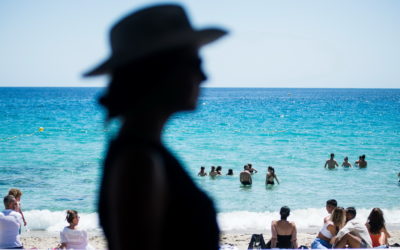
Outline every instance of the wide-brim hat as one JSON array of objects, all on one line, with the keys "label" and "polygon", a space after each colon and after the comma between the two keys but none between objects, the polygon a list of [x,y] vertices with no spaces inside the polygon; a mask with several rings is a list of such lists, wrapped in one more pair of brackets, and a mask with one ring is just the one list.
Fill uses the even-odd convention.
[{"label": "wide-brim hat", "polygon": [[85,73],[84,76],[92,76],[110,73],[116,68],[123,66],[138,59],[163,51],[186,45],[193,45],[199,47],[214,41],[228,33],[226,30],[215,27],[211,27],[197,30],[192,27],[186,14],[183,8],[178,5],[169,4],[167,5],[159,5],[148,7],[132,13],[122,19],[113,26],[110,32],[110,42],[112,53],[110,57],[102,63],[93,69]]}]

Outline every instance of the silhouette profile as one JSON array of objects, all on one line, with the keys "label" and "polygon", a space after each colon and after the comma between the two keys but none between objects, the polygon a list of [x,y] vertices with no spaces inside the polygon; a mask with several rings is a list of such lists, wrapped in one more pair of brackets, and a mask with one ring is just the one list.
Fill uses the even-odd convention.
[{"label": "silhouette profile", "polygon": [[195,109],[201,84],[206,78],[201,68],[201,60],[197,52],[202,46],[214,41],[226,34],[225,30],[219,28],[193,29],[183,8],[178,5],[167,4],[148,7],[129,14],[113,26],[110,33],[110,40],[112,52],[111,57],[84,75],[89,76],[108,74],[111,80],[105,94],[99,100],[108,112],[108,119],[119,118],[122,122],[118,135],[110,143],[105,161],[99,199],[99,218],[108,242],[109,249],[135,248],[140,249],[218,249],[219,233],[214,205],[210,199],[201,191],[196,186],[177,160],[161,142],[163,128],[169,117],[175,112]]}]

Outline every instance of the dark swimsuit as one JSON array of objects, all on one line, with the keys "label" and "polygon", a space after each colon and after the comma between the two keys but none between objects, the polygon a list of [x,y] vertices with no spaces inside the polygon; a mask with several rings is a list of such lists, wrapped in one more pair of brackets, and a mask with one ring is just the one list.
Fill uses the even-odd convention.
[{"label": "dark swimsuit", "polygon": [[282,248],[286,249],[293,248],[292,246],[292,242],[291,241],[292,235],[277,235],[277,243],[276,247],[278,248]]},{"label": "dark swimsuit", "polygon": [[[153,152],[157,152],[163,162],[167,183],[168,197],[163,218],[164,222],[160,229],[160,242],[162,242],[162,249],[182,249],[215,250],[219,249],[219,230],[216,219],[216,213],[212,201],[194,183],[173,155],[161,144],[149,142],[134,138],[124,139],[118,138],[111,143],[105,162],[102,186],[100,191],[99,208],[100,223],[109,242],[109,246],[116,246],[113,243],[117,241],[118,233],[112,227],[112,222],[115,217],[115,214],[121,212],[122,208],[117,211],[111,211],[110,207],[110,203],[114,202],[109,186],[110,180],[106,177],[110,175],[116,156],[122,152],[143,152],[143,150]],[[145,247],[149,248],[149,242],[143,242],[145,238],[149,238],[149,235],[144,235],[138,226],[134,224],[134,221],[139,220],[141,215],[137,210],[135,204],[126,204],[125,212],[133,223],[126,222],[120,223],[119,230],[126,232],[132,245],[126,245],[118,247],[120,248],[133,248],[140,249]],[[145,197],[149,187],[142,175],[141,166],[132,165],[128,171],[129,177],[132,181],[125,190],[116,190],[125,194],[124,196],[138,198],[137,202],[141,202],[140,198]],[[117,182],[120,180],[112,180]]]},{"label": "dark swimsuit", "polygon": [[267,181],[266,185],[267,184],[268,185],[269,184],[274,185],[274,181]]}]

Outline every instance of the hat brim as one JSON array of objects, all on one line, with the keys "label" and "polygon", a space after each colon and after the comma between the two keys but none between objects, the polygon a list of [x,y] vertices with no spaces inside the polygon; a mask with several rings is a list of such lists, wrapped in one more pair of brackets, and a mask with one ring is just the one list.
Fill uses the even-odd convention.
[{"label": "hat brim", "polygon": [[93,69],[83,74],[84,77],[94,76],[111,73],[114,69],[124,65],[130,62],[154,53],[170,49],[189,44],[193,44],[199,48],[216,40],[222,37],[228,33],[227,31],[219,28],[208,28],[200,30],[195,30],[192,32],[186,32],[175,36],[170,38],[170,39],[158,42],[157,45],[151,46],[146,50],[123,58],[113,55],[105,61]]}]

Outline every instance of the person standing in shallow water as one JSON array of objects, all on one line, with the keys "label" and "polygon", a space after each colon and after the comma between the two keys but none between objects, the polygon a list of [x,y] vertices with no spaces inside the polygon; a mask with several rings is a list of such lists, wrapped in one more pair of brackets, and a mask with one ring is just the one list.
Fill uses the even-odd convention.
[{"label": "person standing in shallow water", "polygon": [[203,166],[202,165],[198,174],[198,176],[207,176],[207,173],[205,171],[205,167]]},{"label": "person standing in shallow water", "polygon": [[198,53],[200,47],[216,40],[226,34],[225,30],[218,28],[209,28],[201,30],[193,29],[183,9],[178,5],[167,4],[145,8],[128,15],[113,26],[110,33],[112,52],[111,57],[95,69],[85,74],[87,76],[106,74],[111,75],[111,81],[100,103],[108,110],[108,119],[118,118],[123,122],[117,137],[110,143],[105,161],[99,199],[99,218],[108,242],[108,249],[185,249],[189,246],[193,249],[219,249],[219,230],[216,219],[216,213],[213,203],[207,195],[198,188],[182,167],[180,163],[161,142],[162,131],[170,116],[178,111],[195,110],[197,103],[201,83],[207,79],[201,68],[201,60]]},{"label": "person standing in shallow water", "polygon": [[349,163],[347,155],[344,159],[344,160],[341,166],[347,168],[351,168],[352,166],[350,162]]},{"label": "person standing in shallow water", "polygon": [[279,181],[276,174],[275,173],[275,169],[271,166],[269,166],[267,170],[266,181],[266,185],[273,185],[275,184],[274,180],[276,180],[279,185]]},{"label": "person standing in shallow water", "polygon": [[367,161],[365,159],[366,156],[365,155],[361,155],[360,157],[359,155],[359,160],[354,163],[360,168],[366,168],[367,166]]},{"label": "person standing in shallow water", "polygon": [[335,157],[334,153],[331,153],[330,157],[331,158],[327,160],[324,166],[324,168],[328,167],[328,169],[336,169],[334,168],[339,166],[337,162],[336,161],[335,159],[334,161],[334,155]]}]

